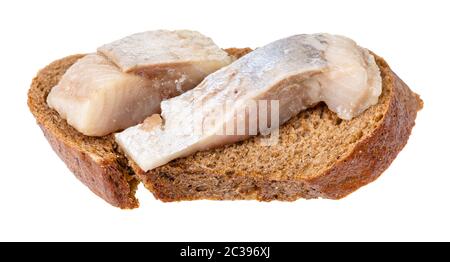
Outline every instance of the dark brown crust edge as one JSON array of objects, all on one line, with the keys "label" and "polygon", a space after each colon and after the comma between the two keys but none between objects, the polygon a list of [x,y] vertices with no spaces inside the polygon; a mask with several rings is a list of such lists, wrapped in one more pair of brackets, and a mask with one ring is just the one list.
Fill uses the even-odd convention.
[{"label": "dark brown crust edge", "polygon": [[307,182],[312,187],[321,193],[321,197],[333,199],[339,199],[344,197],[361,187],[375,180],[386,170],[406,144],[413,128],[417,113],[423,106],[423,102],[418,95],[411,91],[407,85],[392,71],[383,58],[376,57],[379,65],[382,70],[383,78],[389,78],[388,81],[393,84],[391,100],[386,114],[379,127],[368,137],[362,141],[360,141],[349,156],[336,163],[333,167],[323,174]]},{"label": "dark brown crust edge", "polygon": [[126,159],[121,159],[123,156],[118,155],[117,159],[103,159],[88,152],[75,143],[77,141],[70,141],[58,132],[53,131],[57,127],[48,120],[48,114],[50,114],[50,108],[42,110],[43,105],[50,88],[58,82],[61,75],[77,60],[84,55],[74,55],[55,61],[39,71],[37,75],[33,80],[28,93],[28,105],[37,122],[52,148],[79,180],[97,195],[112,205],[124,209],[138,208],[139,202],[135,197],[135,193],[139,181],[127,171],[128,168]]},{"label": "dark brown crust edge", "polygon": [[135,196],[139,181],[134,178],[128,177],[123,172],[124,167],[115,162],[101,161],[97,161],[88,154],[77,148],[71,146],[60,139],[43,125],[39,124],[40,127],[52,148],[75,176],[94,193],[112,205],[124,209],[131,209],[139,207],[139,203]]},{"label": "dark brown crust edge", "polygon": [[[375,55],[385,81],[393,85],[387,112],[379,125],[370,136],[359,142],[352,152],[345,158],[341,159],[326,171],[312,178],[295,180],[279,181],[269,181],[258,175],[251,175],[247,176],[237,175],[228,176],[224,174],[178,174],[189,180],[193,175],[217,185],[211,191],[195,192],[185,189],[183,184],[178,183],[169,174],[150,171],[146,173],[141,170],[133,162],[131,165],[146,187],[153,193],[155,197],[165,202],[187,200],[206,199],[221,200],[254,199],[262,201],[280,200],[285,201],[293,201],[300,198],[317,198],[340,199],[378,178],[388,167],[406,144],[415,122],[417,111],[422,108],[423,103],[419,96],[411,91],[405,83],[394,73],[383,59]],[[249,188],[239,192],[230,192],[228,188]]]}]

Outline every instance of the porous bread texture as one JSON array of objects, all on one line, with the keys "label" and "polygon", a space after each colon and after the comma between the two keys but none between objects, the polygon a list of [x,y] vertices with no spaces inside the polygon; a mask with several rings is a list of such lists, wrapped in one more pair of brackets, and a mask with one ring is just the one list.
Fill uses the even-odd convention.
[{"label": "porous bread texture", "polygon": [[422,101],[391,70],[383,59],[375,55],[383,80],[383,91],[377,104],[371,107],[359,116],[349,121],[341,120],[322,103],[297,115],[280,128],[280,135],[278,144],[271,146],[264,146],[261,142],[261,136],[208,151],[199,152],[191,156],[173,161],[163,166],[143,173],[133,162],[131,165],[146,187],[161,201],[172,201],[202,199],[254,199],[263,201],[278,200],[292,201],[301,198],[320,198],[339,199],[374,180],[387,168],[407,142],[418,110],[422,109]]},{"label": "porous bread texture", "polygon": [[[172,201],[202,199],[230,199],[285,200],[290,201],[300,198],[312,198],[321,197],[335,199],[341,198],[375,179],[386,169],[406,143],[414,123],[417,111],[422,107],[422,102],[391,70],[382,58],[376,57],[383,79],[383,91],[378,104],[368,109],[360,116],[350,121],[342,121],[322,104],[301,113],[281,127],[279,144],[271,147],[262,146],[259,142],[262,137],[255,137],[248,140],[216,149],[197,153],[186,158],[175,160],[164,166],[145,173],[123,155],[111,135],[100,137],[90,137],[82,135],[60,118],[57,112],[47,106],[46,98],[52,87],[57,84],[64,72],[83,55],[74,55],[55,61],[40,71],[33,81],[28,94],[28,105],[53,149],[80,181],[90,188],[90,190],[112,205],[122,208],[136,208],[139,204],[135,196],[135,191],[140,180],[161,201]],[[249,48],[243,49],[232,48],[226,50],[231,56],[239,57],[251,51]]]}]

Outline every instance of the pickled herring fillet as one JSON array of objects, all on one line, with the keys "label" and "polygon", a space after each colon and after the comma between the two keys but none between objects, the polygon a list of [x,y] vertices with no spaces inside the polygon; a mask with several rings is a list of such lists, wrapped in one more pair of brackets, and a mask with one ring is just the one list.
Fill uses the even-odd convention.
[{"label": "pickled herring fillet", "polygon": [[[122,71],[145,76],[152,79],[157,78],[161,82],[161,86],[171,86],[172,79],[177,79],[177,88],[180,92],[188,90],[192,88],[202,81],[204,77],[222,67],[232,62],[231,58],[225,51],[220,48],[209,38],[195,31],[185,30],[177,30],[173,31],[163,30],[155,30],[134,34],[102,46],[96,50],[103,54],[116,64]],[[175,66],[178,70],[172,70]]]},{"label": "pickled herring fillet", "polygon": [[152,81],[141,76],[124,73],[104,57],[96,54],[89,54],[79,60],[66,71],[57,86],[53,87],[47,98],[47,104],[58,112],[62,118],[67,120],[69,124],[83,134],[91,136],[100,136],[135,125],[150,115],[159,111],[161,98],[158,90],[153,87],[154,85]]},{"label": "pickled herring fillet", "polygon": [[[99,48],[104,54],[91,54],[77,61],[63,76],[60,82],[51,91],[47,100],[49,106],[57,111],[67,122],[81,133],[91,136],[102,136],[140,123],[147,117],[155,113],[159,113],[161,101],[178,95],[192,88],[202,81],[205,76],[230,63],[231,59],[228,54],[217,46],[208,38],[196,32],[186,31],[152,31],[130,36]],[[125,68],[117,67],[125,64]]]},{"label": "pickled herring fillet", "polygon": [[[373,57],[367,50],[357,46],[355,42],[345,37],[324,34],[298,35],[279,40],[257,49],[229,65],[208,76],[195,88],[177,97],[162,102],[162,115],[153,115],[142,124],[132,127],[116,135],[116,140],[126,154],[134,160],[142,170],[147,171],[162,165],[174,159],[187,156],[200,151],[245,139],[252,135],[249,131],[252,124],[257,126],[257,133],[266,133],[284,123],[301,111],[322,101],[341,118],[348,119],[355,117],[371,105],[376,104],[381,93],[381,75]],[[250,114],[248,108],[252,101],[278,101],[278,123],[269,127],[258,125],[260,114]],[[243,133],[234,132],[222,134],[224,129],[232,125],[244,126],[247,130]],[[180,132],[184,130],[198,130],[199,123],[201,132]],[[218,113],[218,108],[228,108],[224,112]],[[257,111],[265,110],[258,106]],[[212,124],[204,125],[205,121]]]}]

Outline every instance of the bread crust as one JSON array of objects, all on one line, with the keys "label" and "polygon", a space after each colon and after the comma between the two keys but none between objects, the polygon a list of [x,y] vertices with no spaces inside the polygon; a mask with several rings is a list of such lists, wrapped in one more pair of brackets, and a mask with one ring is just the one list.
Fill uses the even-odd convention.
[{"label": "bread crust", "polygon": [[39,125],[45,136],[52,148],[63,161],[76,177],[94,193],[112,205],[124,209],[130,209],[139,207],[139,203],[135,196],[135,192],[139,182],[133,178],[127,178],[123,171],[123,167],[114,162],[105,160],[99,160],[80,149],[69,145],[59,138],[43,125]]},{"label": "bread crust", "polygon": [[322,174],[308,181],[307,182],[321,194],[317,196],[333,199],[339,199],[344,197],[361,187],[375,180],[386,170],[406,144],[413,128],[417,113],[423,106],[423,102],[418,95],[412,92],[409,88],[390,68],[383,58],[375,56],[382,71],[383,78],[393,85],[391,98],[387,113],[385,115],[380,125],[370,136],[359,142],[349,156],[340,160],[331,168]]}]

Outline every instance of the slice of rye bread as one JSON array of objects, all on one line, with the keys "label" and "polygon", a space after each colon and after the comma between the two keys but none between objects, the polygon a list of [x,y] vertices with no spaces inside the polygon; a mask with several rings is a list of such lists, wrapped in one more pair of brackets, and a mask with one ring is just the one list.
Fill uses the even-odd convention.
[{"label": "slice of rye bread", "polygon": [[[382,58],[376,57],[383,79],[383,92],[378,104],[365,111],[362,115],[350,121],[342,121],[322,104],[301,113],[280,128],[280,140],[278,145],[270,147],[260,145],[261,137],[256,137],[239,143],[208,151],[198,153],[189,157],[173,161],[164,166],[148,172],[144,172],[122,154],[111,135],[103,137],[88,137],[79,133],[59,117],[58,113],[47,106],[46,98],[51,89],[69,67],[84,55],[74,55],[55,61],[40,71],[33,81],[28,94],[28,105],[52,147],[73,173],[95,193],[112,205],[122,208],[136,208],[139,204],[134,194],[140,180],[161,201],[171,201],[201,199],[227,199],[290,200],[321,197],[336,199],[344,196],[375,179],[386,169],[406,143],[414,123],[417,111],[422,107],[422,102],[390,69]],[[252,50],[232,48],[226,50],[231,56],[240,57]]]},{"label": "slice of rye bread", "polygon": [[[50,91],[58,82],[67,69],[79,59],[85,55],[72,55],[56,61],[39,71],[37,75],[33,80],[28,93],[28,105],[37,122],[53,149],[80,181],[86,185],[90,190],[112,205],[125,209],[135,208],[140,205],[135,195],[139,181],[129,165],[127,159],[119,150],[112,135],[101,137],[91,137],[81,134],[72,127],[54,110],[48,107],[46,99]],[[248,48],[241,49],[231,48],[226,50],[231,56],[238,58],[252,50]]]}]

